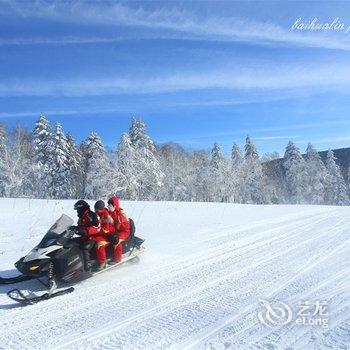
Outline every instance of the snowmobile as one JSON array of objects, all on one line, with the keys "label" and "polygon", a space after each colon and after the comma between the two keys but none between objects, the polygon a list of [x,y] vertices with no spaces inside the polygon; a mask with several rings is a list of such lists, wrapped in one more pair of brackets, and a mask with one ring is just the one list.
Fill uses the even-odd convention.
[{"label": "snowmobile", "polygon": [[[66,282],[73,283],[92,276],[131,260],[138,260],[140,254],[145,249],[142,245],[144,240],[135,236],[135,226],[133,220],[130,219],[131,234],[128,240],[123,242],[123,254],[121,262],[113,265],[109,265],[104,269],[100,271],[96,271],[97,261],[93,248],[91,251],[91,260],[92,268],[87,271],[80,242],[80,232],[73,226],[73,220],[68,216],[63,214],[48,231],[37,246],[32,249],[27,255],[19,259],[14,265],[22,274],[16,277],[4,278],[0,277],[0,284],[11,284],[36,279],[48,288],[48,292],[39,296],[35,295],[28,296],[22,291],[18,289],[13,289],[6,293],[11,299],[24,305],[28,305],[75,291],[73,286],[59,291],[55,291],[59,284]],[[107,262],[111,261],[111,253],[107,246]]]}]

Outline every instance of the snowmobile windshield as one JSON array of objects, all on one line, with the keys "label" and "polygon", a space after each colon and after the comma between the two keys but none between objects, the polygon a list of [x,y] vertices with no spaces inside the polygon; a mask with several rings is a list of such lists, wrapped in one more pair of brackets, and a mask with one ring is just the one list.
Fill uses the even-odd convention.
[{"label": "snowmobile windshield", "polygon": [[63,236],[69,227],[73,225],[73,220],[68,216],[64,214],[63,214],[48,231],[43,238],[39,244],[39,247],[44,248],[45,248],[51,245],[59,243],[57,241]]}]

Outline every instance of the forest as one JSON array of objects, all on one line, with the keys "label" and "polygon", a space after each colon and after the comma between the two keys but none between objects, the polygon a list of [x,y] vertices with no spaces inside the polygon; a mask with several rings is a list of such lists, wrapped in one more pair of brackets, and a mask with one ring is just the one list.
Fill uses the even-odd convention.
[{"label": "forest", "polygon": [[60,123],[52,127],[47,117],[42,113],[36,122],[33,130],[29,131],[19,125],[8,131],[4,125],[0,125],[0,196],[52,199],[67,199],[74,198],[99,199],[115,193],[125,200],[196,201],[209,202],[224,202],[258,204],[314,204],[349,205],[349,176],[344,177],[332,150],[328,151],[325,163],[321,158],[316,149],[309,143],[304,155],[291,140],[286,146],[284,155],[280,162],[282,171],[271,175],[271,159],[279,157],[277,153],[260,156],[250,136],[246,137],[244,150],[241,150],[237,143],[233,143],[231,157],[227,157],[221,152],[219,144],[215,142],[211,151],[186,149],[175,143],[156,145],[147,133],[145,122],[138,118],[132,118],[129,130],[122,135],[114,150],[106,148],[100,136],[94,132],[78,146],[72,134],[64,132]]}]

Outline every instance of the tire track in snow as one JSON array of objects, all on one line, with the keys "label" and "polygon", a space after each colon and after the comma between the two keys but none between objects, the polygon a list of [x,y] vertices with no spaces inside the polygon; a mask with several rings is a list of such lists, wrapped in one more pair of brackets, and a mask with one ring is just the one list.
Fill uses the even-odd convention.
[{"label": "tire track in snow", "polygon": [[[345,241],[344,243],[332,250],[325,256],[320,260],[318,260],[302,269],[300,273],[295,276],[281,286],[271,292],[264,298],[272,299],[276,298],[279,300],[287,302],[292,303],[296,301],[305,299],[305,297],[311,295],[316,291],[326,286],[332,285],[337,280],[348,274],[348,272],[346,268],[341,272],[335,275],[333,275],[331,279],[317,286],[311,290],[308,290],[306,294],[297,295],[291,300],[287,300],[284,298],[278,298],[275,294],[284,287],[289,284],[294,280],[307,273],[311,269],[316,267],[326,261],[335,254],[340,252],[344,247],[349,246],[349,241]],[[220,332],[227,327],[230,327],[231,323],[239,318],[244,314],[250,311],[254,311],[254,317],[256,321],[256,310],[258,306],[259,308],[259,303],[254,303],[256,304],[246,307],[241,313],[234,316],[221,322],[221,324],[216,327],[212,330],[207,332],[203,337],[198,339],[190,344],[187,344],[186,348],[194,348],[200,343]],[[263,326],[258,322],[248,326],[237,333],[235,333],[235,337],[239,334],[255,326]],[[275,333],[279,328],[275,327],[273,330]],[[348,229],[348,226],[344,229],[345,233]]]},{"label": "tire track in snow", "polygon": [[[85,293],[81,295],[80,295],[79,299],[83,299],[86,295],[88,295],[90,291],[91,293],[91,287],[88,287],[88,291]],[[97,300],[91,303],[92,306],[95,302],[97,306],[99,304],[97,303],[104,301],[102,300]],[[46,308],[50,307],[52,305],[45,305],[47,306],[43,306],[42,309],[43,311]],[[73,306],[68,303],[66,305],[67,307],[71,307]],[[60,305],[60,307],[65,307],[65,305]],[[147,283],[150,283],[146,281],[146,285],[144,286],[147,286]],[[51,302],[47,302],[48,304],[52,304]],[[251,249],[252,253],[254,249]],[[137,286],[135,286],[135,289],[137,289]],[[53,332],[54,330],[55,326],[54,328],[53,326]],[[119,295],[119,293],[115,294],[118,295]],[[76,300],[77,302],[80,300]],[[323,220],[319,221],[322,222],[322,221]],[[40,305],[39,303],[38,307]],[[35,315],[36,314],[32,315],[35,316]],[[55,318],[53,317],[52,317],[53,319]],[[332,218],[327,218],[330,219]],[[267,231],[269,231],[268,229]],[[97,286],[96,288],[98,288]],[[60,302],[59,304],[61,304]],[[27,316],[29,316],[28,314]],[[304,228],[305,230],[305,227]],[[152,281],[151,282],[152,284]],[[62,311],[63,313],[63,310]]]},{"label": "tire track in snow", "polygon": [[[157,270],[157,275],[160,279],[165,277],[190,268],[194,268],[196,265],[209,263],[211,258],[220,256],[223,257],[226,253],[230,254],[234,251],[240,252],[241,248],[250,247],[252,251],[257,243],[260,245],[262,239],[257,241],[256,238],[243,239],[246,243],[241,245],[237,244],[236,237],[237,234],[248,234],[252,228],[242,230],[230,234],[229,242],[235,242],[228,246],[228,243],[221,243],[204,251],[190,255],[191,256],[180,260],[180,261],[184,265],[178,268],[178,263],[169,265],[170,267],[174,266],[174,268],[168,272],[160,275]],[[300,228],[307,229],[310,225],[313,226],[318,223],[329,220],[331,217],[323,217],[316,221],[312,218],[303,218],[302,222],[298,222],[299,226],[293,228],[292,232],[296,231]],[[260,236],[267,235],[273,231],[277,230],[277,232],[274,236],[283,237],[279,234],[278,230],[283,228],[284,229],[295,226],[295,222],[291,222],[288,219],[283,226],[265,230],[256,234]],[[283,234],[284,237],[288,236],[292,233],[290,231]],[[264,240],[271,240],[271,235]],[[249,237],[251,237],[256,235],[250,235]]]},{"label": "tire track in snow", "polygon": [[[106,341],[105,337],[102,341],[104,347],[109,348],[113,348],[113,346],[117,346],[115,344],[121,345],[114,339],[108,341],[106,346]],[[138,347],[140,348],[147,347],[156,348],[163,347],[164,344],[157,344],[157,347],[155,344],[149,343],[145,343]],[[157,324],[158,329],[162,329],[165,328],[169,322],[169,318],[165,323],[161,324]],[[138,331],[138,329],[134,332],[130,331],[130,335],[126,338],[131,339],[132,339],[132,334],[133,334],[137,335]],[[149,324],[151,318],[147,318],[147,320],[143,320],[144,325],[145,324]],[[175,348],[181,348],[179,349],[186,348],[187,347],[183,347],[183,345],[179,346],[178,347],[178,344],[174,345]],[[102,345],[101,343],[95,345],[93,348],[97,348]],[[141,332],[143,333],[147,333],[147,329],[146,329]],[[90,339],[89,337],[88,343],[89,345],[92,339]],[[176,319],[171,320],[174,322],[179,321]],[[161,313],[160,315],[158,314],[157,318],[161,317]],[[133,327],[138,326],[133,323]],[[120,336],[118,335],[114,337],[120,338]],[[85,343],[83,343],[83,346],[84,346],[88,345]],[[135,344],[131,345],[134,349]],[[79,347],[82,346],[82,344],[79,344]],[[156,327],[156,326],[153,326],[153,328]],[[208,303],[203,303],[206,304]]]},{"label": "tire track in snow", "polygon": [[[236,271],[228,275],[226,275],[206,285],[201,287],[197,290],[193,290],[188,293],[181,295],[174,299],[164,304],[158,306],[154,309],[149,310],[141,314],[129,319],[128,323],[133,322],[137,319],[149,313],[153,314],[152,311],[157,310],[162,307],[169,304],[182,298],[182,299],[186,297],[191,294],[195,293],[213,284],[218,283],[222,280],[226,279],[229,275],[236,274],[243,271],[239,270],[241,271]],[[268,261],[275,258],[280,256],[291,250],[296,249],[296,246],[274,256],[273,257],[266,260],[265,261]],[[109,329],[108,331],[104,331],[102,335],[97,332],[96,337],[104,336],[109,333],[113,331]],[[319,236],[307,240],[297,245],[298,246],[314,240],[319,238]],[[264,261],[259,261],[258,263],[241,270],[246,270],[254,267],[264,262]],[[117,325],[113,328],[118,329],[124,326],[127,319],[120,324]],[[327,227],[326,233],[327,235],[330,231]],[[93,339],[89,334],[89,340]],[[64,343],[64,347],[70,344]],[[338,227],[334,227],[333,230],[337,228]],[[75,340],[72,342],[74,343],[77,341]],[[341,223],[339,221],[338,225]]]},{"label": "tire track in snow", "polygon": [[[295,324],[291,324],[286,327],[275,327],[272,329],[263,328],[265,335],[257,335],[257,330],[253,328],[256,326],[262,328],[262,324],[256,323],[245,328],[244,330],[251,329],[249,342],[246,347],[257,349],[261,347],[261,344],[271,344],[273,339],[278,338],[278,342],[274,345],[278,348],[294,348],[295,343],[305,342],[305,338],[309,337],[310,331],[323,332],[325,331],[329,333],[333,331],[334,326],[332,321],[335,309],[333,306],[332,309],[330,327],[325,330],[318,327],[304,326],[300,326]],[[338,280],[348,275],[348,271],[345,270],[343,271],[324,283],[319,288],[315,288],[314,291],[316,291],[325,288],[332,291],[332,294],[336,296],[345,291],[348,288],[338,289],[334,290],[333,286],[339,286]],[[323,295],[321,300],[327,300],[327,298]],[[341,311],[343,315],[347,315],[349,313]],[[340,310],[344,310],[344,305],[342,305]],[[307,293],[307,296],[311,295],[313,293]],[[295,348],[302,348],[300,345]],[[345,308],[350,306],[345,304]],[[247,334],[243,338],[247,339]],[[305,347],[310,349],[310,345]],[[238,343],[236,340],[233,345]],[[255,336],[254,340],[250,339]],[[309,298],[305,300],[311,300]],[[335,349],[336,347],[331,347]],[[295,300],[296,298],[291,299]]]},{"label": "tire track in snow", "polygon": [[[255,250],[255,244],[260,243],[256,238],[248,239],[243,241],[248,242],[241,246],[237,246],[237,243],[234,243],[223,251],[220,244],[220,252],[216,249],[211,249],[213,252],[211,257],[207,251],[197,256],[197,261],[194,257],[189,258],[190,264],[180,268],[176,268],[178,265],[173,263],[171,266],[175,266],[175,269],[169,272],[162,274],[157,271],[157,280],[152,279],[152,283],[160,281],[165,277],[173,276],[180,271],[182,272],[190,268],[196,268],[197,265],[205,263],[206,264],[212,263],[215,261],[209,260],[217,257],[221,258],[227,253],[232,255],[232,252],[238,250],[238,253],[242,253],[241,249],[247,247],[251,250]],[[307,217],[300,220],[297,227],[293,227],[296,223],[288,221],[280,227],[280,229],[286,229],[292,225],[293,229],[294,230],[286,232],[283,236],[284,238],[287,234],[290,238],[291,233],[301,228],[305,229],[318,223],[328,220],[333,217],[323,217],[315,222],[313,216],[311,219]],[[102,297],[89,302],[82,303],[80,302],[74,305],[75,308],[79,308],[96,303],[96,301],[102,301],[106,298]],[[47,306],[41,304],[37,304],[33,310],[34,316]],[[12,315],[24,312],[21,310],[15,310],[15,311],[4,313],[4,316],[0,315],[0,318],[6,318],[10,315]],[[268,229],[258,233],[259,236],[266,235],[279,228],[272,228],[274,229]],[[60,307],[56,314],[54,309],[51,313],[53,317],[61,313],[66,311]],[[242,230],[238,232],[242,234],[247,233],[247,230]],[[90,280],[81,281],[80,285],[83,285]],[[133,288],[137,289],[140,287],[137,283]],[[71,295],[65,299],[71,300],[72,296]],[[26,318],[32,318],[28,314],[27,313]],[[204,256],[200,261],[198,258]],[[265,239],[271,240],[271,237]],[[153,271],[150,275],[154,275]],[[277,233],[274,235],[278,235],[278,231]],[[224,244],[223,246],[228,246]]]}]

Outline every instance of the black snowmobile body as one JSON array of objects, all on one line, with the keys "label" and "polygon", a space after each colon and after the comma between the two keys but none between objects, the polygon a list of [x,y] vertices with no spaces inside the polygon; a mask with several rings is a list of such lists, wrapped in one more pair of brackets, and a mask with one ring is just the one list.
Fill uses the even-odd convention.
[{"label": "black snowmobile body", "polygon": [[[77,232],[74,228],[72,229],[73,220],[68,216],[63,214],[49,230],[38,245],[31,250],[28,254],[20,259],[15,263],[15,267],[20,271],[22,275],[10,278],[0,278],[0,284],[11,284],[31,279],[37,279],[43,284],[45,280],[49,291],[43,297],[29,299],[23,296],[23,293],[17,289],[8,292],[9,297],[26,305],[34,303],[44,299],[63,294],[64,291],[53,293],[58,284],[65,282],[72,283],[92,276],[95,274],[94,270],[97,265],[97,261],[93,248],[91,251],[91,257],[92,269],[86,272],[85,267],[80,237],[74,237]],[[142,243],[145,242],[134,235],[135,231],[135,227],[133,222],[130,218],[131,228],[131,234],[129,240],[123,242],[123,258],[121,263],[135,258],[143,251]],[[65,290],[68,293],[74,290],[72,287]],[[107,257],[112,254],[107,247]],[[118,266],[119,264],[110,267]]]}]

